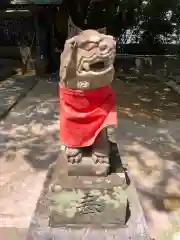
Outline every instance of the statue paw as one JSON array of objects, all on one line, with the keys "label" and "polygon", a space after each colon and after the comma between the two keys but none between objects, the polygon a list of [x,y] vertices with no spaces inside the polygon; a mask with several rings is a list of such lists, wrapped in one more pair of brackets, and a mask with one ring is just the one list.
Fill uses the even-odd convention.
[{"label": "statue paw", "polygon": [[68,157],[68,162],[73,164],[76,163],[80,163],[82,158],[82,153],[79,153],[78,155],[70,157]]},{"label": "statue paw", "polygon": [[80,149],[72,148],[67,148],[67,146],[65,150],[68,161],[68,162],[73,164],[75,163],[79,163],[81,161],[82,157],[82,153]]},{"label": "statue paw", "polygon": [[92,156],[92,160],[93,160],[95,164],[99,164],[97,163],[102,164],[109,164],[109,156],[105,154],[97,152],[93,152]]}]

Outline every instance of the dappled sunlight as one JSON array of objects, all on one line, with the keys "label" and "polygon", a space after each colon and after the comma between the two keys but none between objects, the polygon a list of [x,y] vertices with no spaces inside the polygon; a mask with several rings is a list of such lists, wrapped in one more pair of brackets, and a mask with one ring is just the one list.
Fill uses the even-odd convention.
[{"label": "dappled sunlight", "polygon": [[[57,160],[60,151],[59,130],[59,103],[57,97],[57,83],[55,86],[51,83],[42,83],[40,82],[33,91],[26,97],[25,101],[21,101],[10,113],[7,118],[1,121],[0,128],[1,133],[0,140],[0,160],[0,187],[11,181],[16,179],[18,175],[20,175],[27,171],[32,171],[34,172],[47,170],[50,164]],[[49,88],[49,94],[44,94],[41,98],[41,94],[45,91],[43,87]],[[40,95],[40,98],[36,97]]]},{"label": "dappled sunlight", "polygon": [[[178,219],[180,208],[180,178],[179,174],[180,170],[180,120],[173,121],[169,121],[166,123],[157,123],[145,124],[140,121],[136,121],[121,119],[119,114],[118,143],[121,156],[124,164],[127,164],[130,171],[136,184],[137,189],[140,195],[140,200],[143,207],[148,224],[155,231],[157,227],[157,218],[160,222],[163,218],[162,227],[166,229],[173,224],[175,215]],[[179,204],[174,205],[174,201]],[[166,204],[167,200],[170,206]]]},{"label": "dappled sunlight", "polygon": [[113,87],[117,96],[117,106],[119,123],[117,135],[117,139],[123,163],[128,165],[130,172],[134,177],[137,189],[140,195],[140,200],[144,210],[145,216],[149,226],[153,232],[159,232],[157,222],[162,222],[161,230],[163,231],[168,229],[173,225],[176,217],[178,224],[180,220],[179,216],[180,206],[180,178],[179,174],[180,170],[180,96],[173,90],[162,82],[157,81],[137,80],[129,82],[123,82],[119,80],[115,82]]},{"label": "dappled sunlight", "polygon": [[[2,81],[6,81],[7,78],[11,77],[11,76],[16,74],[17,70],[16,72],[17,67],[21,66],[22,65],[21,61],[16,59],[17,60],[13,59],[15,60],[9,58],[9,59],[2,58],[2,57],[1,55],[0,62],[0,86],[3,86],[1,85],[5,83]],[[4,89],[6,92],[6,89],[5,88],[1,88]]]},{"label": "dappled sunlight", "polygon": [[[123,163],[127,163],[136,183],[148,223],[153,224],[153,218],[157,217],[162,220],[162,214],[165,220],[165,213],[171,214],[172,210],[167,208],[163,203],[164,198],[173,199],[180,199],[180,176],[179,178],[180,165],[180,96],[164,84],[155,81],[145,82],[141,81],[125,83],[119,80],[114,82],[113,89],[114,87],[117,97],[117,104],[119,123],[119,127],[117,131],[117,139]],[[4,208],[6,213],[13,212],[12,203],[15,200],[6,200],[10,193],[13,193],[13,199],[18,200],[17,206],[21,205],[22,198],[26,199],[26,195],[28,191],[23,189],[32,186],[41,189],[37,182],[40,176],[42,182],[44,181],[44,177],[43,173],[46,173],[50,164],[57,160],[60,151],[59,130],[59,112],[58,83],[49,80],[45,81],[43,78],[37,85],[30,94],[13,109],[7,117],[0,123],[0,188],[3,192],[3,196],[0,205],[0,210]],[[16,191],[5,187],[7,184],[17,187]],[[31,198],[33,193],[32,187],[29,193]],[[22,213],[26,211],[26,209],[22,209]]]},{"label": "dappled sunlight", "polygon": [[[164,214],[166,213],[165,217],[169,216],[166,224],[172,224],[174,218],[170,219],[172,214],[177,217],[179,216],[180,206],[180,178],[179,174],[180,170],[180,164],[178,164],[170,158],[169,160],[162,157],[158,150],[154,149],[152,150],[150,145],[146,146],[142,140],[140,144],[137,140],[133,142],[120,147],[126,152],[122,157],[124,164],[127,164],[131,174],[133,175],[136,186],[140,196],[141,203],[145,212],[145,216],[148,222],[149,226],[157,224],[157,219],[161,219]],[[167,200],[169,205],[166,204]],[[178,153],[180,158],[180,152]],[[176,205],[173,203],[176,202]],[[156,226],[153,227],[156,228]]]},{"label": "dappled sunlight", "polygon": [[[57,82],[48,82],[45,80],[40,82],[28,94],[24,99],[20,101],[0,123],[0,189],[1,193],[0,210],[0,222],[3,227],[11,225],[18,227],[27,227],[34,210],[37,200],[42,189],[46,174],[50,165],[57,160],[60,151],[59,130],[59,100],[57,96],[58,90]],[[13,209],[15,205],[17,209]]]},{"label": "dappled sunlight", "polygon": [[[43,118],[41,122],[42,114],[47,115],[52,113],[48,107],[45,111],[41,109],[40,113],[36,108],[36,114],[39,115],[39,121],[32,120],[29,124],[21,125],[21,126],[13,124],[12,129],[10,125],[10,129],[5,128],[5,130],[1,129],[1,139],[6,139],[7,142],[1,143],[1,148],[4,151],[0,153],[0,157],[4,156],[7,162],[9,158],[16,160],[16,155],[18,154],[23,155],[24,160],[32,159],[32,163],[30,160],[29,164],[38,164],[35,162],[39,162],[43,154],[44,155],[48,156],[48,152],[52,154],[58,150],[59,146],[59,142],[57,142],[57,147],[54,143],[58,140],[59,132],[59,128],[58,119],[55,115],[53,120],[51,114],[51,122],[47,118],[47,120]],[[29,118],[34,116],[33,111],[32,114]],[[14,158],[12,155],[13,152]],[[45,157],[42,158],[46,159]],[[29,156],[32,155],[34,156]]]},{"label": "dappled sunlight", "polygon": [[138,80],[130,82],[124,82],[119,79],[113,83],[113,88],[116,94],[117,98],[117,108],[122,119],[123,118],[128,119],[148,121],[150,123],[153,121],[158,121],[175,120],[180,118],[180,97],[175,91],[168,87],[163,83],[156,80],[152,81]]},{"label": "dappled sunlight", "polygon": [[[141,68],[141,73],[129,71],[133,64],[126,58],[122,66],[120,58],[117,66],[121,66],[124,71],[120,71],[116,74],[117,80],[112,84],[117,97],[117,105],[119,124],[117,134],[117,139],[123,163],[129,168],[130,172],[134,177],[137,189],[139,193],[140,199],[150,231],[156,239],[166,239],[162,233],[169,233],[169,239],[171,239],[172,233],[176,232],[179,228],[180,216],[180,175],[179,177],[180,168],[180,88],[178,84],[179,80],[174,71],[174,66],[169,67],[173,81],[163,76],[168,72],[156,73],[162,61],[158,60],[156,64],[148,69]],[[129,66],[123,67],[129,63]],[[149,71],[149,75],[145,74]]]}]

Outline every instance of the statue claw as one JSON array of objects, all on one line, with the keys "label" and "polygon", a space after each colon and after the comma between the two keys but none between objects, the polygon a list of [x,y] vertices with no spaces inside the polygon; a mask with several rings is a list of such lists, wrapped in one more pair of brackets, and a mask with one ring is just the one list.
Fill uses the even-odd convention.
[{"label": "statue claw", "polygon": [[66,147],[65,150],[66,155],[69,163],[76,164],[74,163],[79,163],[81,161],[82,157],[82,153],[80,149],[74,148],[70,148]]},{"label": "statue claw", "polygon": [[105,156],[99,156],[94,153],[93,155],[92,153],[92,160],[93,160],[95,164],[109,164],[109,157],[104,155]]}]

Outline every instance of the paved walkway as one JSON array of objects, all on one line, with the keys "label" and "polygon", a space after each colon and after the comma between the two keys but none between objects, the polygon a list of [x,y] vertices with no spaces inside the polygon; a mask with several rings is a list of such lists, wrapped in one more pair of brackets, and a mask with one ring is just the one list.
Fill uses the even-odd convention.
[{"label": "paved walkway", "polygon": [[11,77],[14,73],[15,75],[16,70],[20,65],[21,67],[21,62],[17,60],[8,59],[2,58],[0,58],[0,82],[4,80],[9,77]]},{"label": "paved walkway", "polygon": [[128,164],[132,174],[134,177],[141,201],[150,230],[153,238],[160,240],[168,240],[173,239],[173,234],[180,231],[180,146],[180,96],[170,88],[160,82],[152,81],[146,83],[140,82],[128,83],[116,82],[116,92],[118,101],[119,119],[118,140],[123,162]]},{"label": "paved walkway", "polygon": [[[180,193],[179,169],[180,153],[179,145],[180,141],[180,96],[162,83],[150,81],[146,83],[141,82],[137,83],[124,83],[118,80],[114,85],[117,96],[118,110],[120,115],[119,119],[118,140],[123,161],[128,164],[135,178],[140,197],[151,232],[151,234],[159,240],[165,240],[165,231],[172,240],[171,227],[172,222],[174,226],[173,232],[177,231],[178,226],[177,215],[171,211],[167,211],[167,208],[172,208],[172,200],[174,200],[174,196]],[[24,234],[28,228],[29,220],[35,208],[36,202],[39,196],[49,164],[56,160],[58,156],[60,146],[59,141],[59,111],[57,95],[57,82],[40,80],[33,90],[28,94],[26,98],[17,105],[0,125],[1,134],[0,139],[0,195],[1,199],[0,204],[0,233],[7,236],[2,239],[8,239],[7,234]],[[166,210],[163,204],[164,195],[172,199],[169,204],[166,200]],[[20,229],[20,233],[12,227]]]},{"label": "paved walkway", "polygon": [[[59,117],[57,99],[57,83],[45,81],[41,80],[36,86],[10,113],[5,120],[0,123],[0,195],[1,199],[0,204],[0,233],[5,235],[3,239],[8,239],[12,234],[25,234],[29,224],[29,221],[35,208],[36,202],[39,196],[49,164],[50,164],[57,159],[59,151],[59,128],[58,121]],[[18,233],[16,228],[20,229],[20,233]]]}]

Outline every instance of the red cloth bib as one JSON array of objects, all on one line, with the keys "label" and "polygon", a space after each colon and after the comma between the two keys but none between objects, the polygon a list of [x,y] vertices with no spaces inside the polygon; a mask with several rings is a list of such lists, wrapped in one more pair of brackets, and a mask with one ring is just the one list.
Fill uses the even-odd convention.
[{"label": "red cloth bib", "polygon": [[117,126],[116,98],[111,86],[109,86],[97,89],[98,90],[84,91],[74,90],[63,88],[61,84],[59,84],[60,96],[60,139],[62,143],[68,147],[84,147],[91,146],[102,129],[108,126],[113,125]]}]

